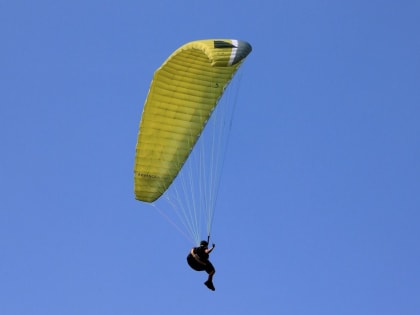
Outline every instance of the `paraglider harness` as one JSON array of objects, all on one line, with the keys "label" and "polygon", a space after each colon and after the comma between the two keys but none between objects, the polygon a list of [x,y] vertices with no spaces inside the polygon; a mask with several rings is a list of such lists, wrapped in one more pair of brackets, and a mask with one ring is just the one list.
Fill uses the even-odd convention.
[{"label": "paraglider harness", "polygon": [[[207,273],[211,273],[214,269],[214,267],[210,261],[208,260],[209,256],[206,252],[205,254],[205,248],[203,242],[201,242],[199,247],[194,247],[192,250],[195,255],[193,255],[190,250],[190,252],[187,257],[187,261],[190,267],[195,270],[198,271],[206,271]],[[208,240],[205,245],[208,245],[208,242],[210,238],[210,236],[208,236]],[[198,260],[196,257],[193,256],[198,256],[199,258]]]}]

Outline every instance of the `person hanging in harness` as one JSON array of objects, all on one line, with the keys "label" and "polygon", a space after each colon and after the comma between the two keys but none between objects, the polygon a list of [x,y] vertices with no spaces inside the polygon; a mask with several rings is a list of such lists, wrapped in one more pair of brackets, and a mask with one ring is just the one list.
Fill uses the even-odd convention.
[{"label": "person hanging in harness", "polygon": [[200,247],[193,247],[187,257],[187,262],[191,268],[197,271],[206,271],[208,275],[208,280],[204,283],[210,290],[215,291],[215,288],[213,284],[213,277],[215,273],[215,268],[209,260],[209,255],[213,250],[215,248],[215,244],[212,244],[212,248],[208,249],[208,242],[204,240],[200,242]]}]

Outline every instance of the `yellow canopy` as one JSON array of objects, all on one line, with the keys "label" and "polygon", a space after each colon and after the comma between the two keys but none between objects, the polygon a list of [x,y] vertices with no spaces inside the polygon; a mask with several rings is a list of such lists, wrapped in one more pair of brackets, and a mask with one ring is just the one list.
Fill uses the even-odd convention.
[{"label": "yellow canopy", "polygon": [[195,144],[223,92],[244,59],[252,51],[249,43],[243,41],[228,39],[211,39],[189,42],[178,49],[155,71],[144,107],[140,125],[136,150],[134,173],[134,186],[136,199],[148,202],[153,202],[165,192],[179,172]]}]

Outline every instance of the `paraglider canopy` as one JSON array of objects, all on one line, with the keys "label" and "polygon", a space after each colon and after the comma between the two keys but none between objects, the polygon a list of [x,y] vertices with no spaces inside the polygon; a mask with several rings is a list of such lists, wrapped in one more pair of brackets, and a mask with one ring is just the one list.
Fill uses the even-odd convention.
[{"label": "paraglider canopy", "polygon": [[243,60],[251,51],[251,45],[244,41],[228,39],[211,39],[190,42],[177,49],[155,72],[144,107],[137,141],[134,174],[135,199],[152,203],[164,193],[177,175],[195,144],[219,99]]}]

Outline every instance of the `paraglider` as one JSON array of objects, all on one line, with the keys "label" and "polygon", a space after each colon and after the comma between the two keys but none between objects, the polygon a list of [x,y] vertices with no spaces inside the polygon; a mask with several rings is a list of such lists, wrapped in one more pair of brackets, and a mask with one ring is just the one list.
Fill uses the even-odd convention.
[{"label": "paraglider", "polygon": [[187,257],[187,262],[191,268],[197,271],[206,271],[208,275],[208,279],[204,283],[210,290],[215,291],[215,288],[213,282],[213,277],[215,273],[215,269],[213,265],[209,260],[209,255],[213,250],[215,248],[215,244],[212,245],[212,248],[208,249],[208,242],[204,240],[200,242],[200,247],[193,247]]},{"label": "paraglider", "polygon": [[[208,39],[190,42],[175,50],[161,66],[155,71],[144,106],[137,140],[134,170],[134,190],[136,199],[153,204],[163,195],[177,178],[187,160],[191,160],[190,154],[196,151],[195,147],[211,117],[228,84],[252,49],[250,44],[244,41],[232,39]],[[186,184],[180,184],[185,191],[183,197],[176,191],[174,198],[167,198],[173,209],[184,212],[184,225],[197,246],[201,238],[200,226],[202,218],[206,221],[208,241],[210,237],[210,232],[215,204],[221,169],[216,153],[220,147],[219,142],[212,140],[210,150],[201,156],[196,175],[191,172]],[[208,249],[206,245],[189,256],[188,264],[203,262],[208,265],[203,269],[198,267],[193,269],[206,270],[210,277],[205,285],[214,290],[212,280],[214,268],[208,260],[208,255],[214,247]],[[206,169],[203,161],[209,161],[212,165]],[[223,135],[218,135],[217,139],[223,139]],[[217,131],[224,128],[215,127]]]}]

